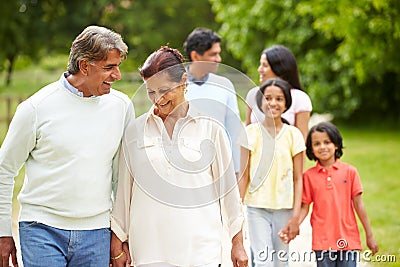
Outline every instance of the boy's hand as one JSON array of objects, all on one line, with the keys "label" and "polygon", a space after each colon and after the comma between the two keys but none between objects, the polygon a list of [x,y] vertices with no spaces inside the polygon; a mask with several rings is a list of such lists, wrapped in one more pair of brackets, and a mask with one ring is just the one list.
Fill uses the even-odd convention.
[{"label": "boy's hand", "polygon": [[287,244],[292,240],[289,240],[289,237],[288,232],[289,232],[287,227],[286,227],[282,229],[278,232],[278,235],[285,244]]},{"label": "boy's hand", "polygon": [[369,237],[367,237],[366,240],[367,245],[370,250],[371,250],[372,254],[373,255],[379,251],[379,249],[378,244],[373,236]]}]

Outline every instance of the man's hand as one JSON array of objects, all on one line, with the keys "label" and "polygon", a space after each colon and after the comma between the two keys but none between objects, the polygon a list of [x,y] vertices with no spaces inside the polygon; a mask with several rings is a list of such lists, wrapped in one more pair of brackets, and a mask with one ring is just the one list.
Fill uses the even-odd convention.
[{"label": "man's hand", "polygon": [[18,267],[18,265],[16,253],[16,248],[15,243],[13,237],[9,236],[7,237],[0,237],[0,257],[1,255],[0,263],[0,267],[9,267],[9,260],[10,256],[11,256],[13,267]]}]

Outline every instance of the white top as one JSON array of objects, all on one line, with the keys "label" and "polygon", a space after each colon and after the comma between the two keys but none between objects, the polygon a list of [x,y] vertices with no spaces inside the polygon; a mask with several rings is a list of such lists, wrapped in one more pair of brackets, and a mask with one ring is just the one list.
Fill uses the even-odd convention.
[{"label": "white top", "polygon": [[0,150],[0,236],[11,236],[11,204],[13,189],[13,180],[25,162],[25,177],[23,186],[18,198],[21,205],[19,221],[36,221],[57,228],[69,230],[83,230],[110,227],[110,211],[112,204],[112,180],[117,173],[117,168],[113,169],[120,143],[125,127],[134,115],[133,106],[129,98],[123,93],[113,90],[109,94],[92,98],[82,98],[72,93],[62,86],[63,75],[60,80],[45,87],[19,105],[10,126],[6,137]]},{"label": "white top", "polygon": [[[155,263],[167,263],[176,266],[199,266],[209,264],[221,264],[221,257],[223,224],[228,227],[231,239],[241,230],[244,219],[240,197],[233,167],[227,155],[231,153],[224,129],[199,112],[195,112],[190,105],[187,117],[177,120],[171,139],[166,135],[164,125],[161,119],[153,114],[153,109],[138,118],[129,126],[123,139],[122,154],[128,166],[128,170],[121,159],[120,176],[115,203],[111,219],[111,228],[121,241],[129,240],[130,249],[135,265]],[[221,218],[221,209],[225,210],[227,216]]]},{"label": "white top", "polygon": [[236,91],[231,81],[225,77],[209,73],[203,83],[194,83],[189,71],[189,83],[187,87],[187,92],[185,96],[188,100],[192,100],[192,105],[206,114],[215,119],[224,126],[230,138],[232,153],[234,164],[235,172],[239,172],[240,166],[240,149],[238,145],[238,134],[242,126],[239,113]]},{"label": "white top", "polygon": [[[292,103],[289,109],[282,114],[281,117],[287,120],[291,125],[295,125],[295,119],[296,113],[303,112],[312,112],[312,104],[310,99],[308,95],[304,91],[297,89],[292,88],[291,91]],[[247,94],[246,98],[246,102],[252,110],[251,117],[251,123],[260,122],[264,120],[264,114],[258,107],[256,101],[256,94],[260,87],[253,87]]]}]

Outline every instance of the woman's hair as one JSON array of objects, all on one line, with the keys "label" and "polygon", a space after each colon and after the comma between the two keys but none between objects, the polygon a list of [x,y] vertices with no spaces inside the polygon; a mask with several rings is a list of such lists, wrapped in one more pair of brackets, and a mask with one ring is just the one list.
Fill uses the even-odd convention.
[{"label": "woman's hair", "polygon": [[171,80],[175,82],[181,82],[182,76],[186,71],[184,65],[184,58],[180,52],[176,49],[167,46],[163,46],[151,54],[146,60],[143,65],[139,69],[140,74],[143,79],[149,78],[161,71],[167,73]]},{"label": "woman's hair", "polygon": [[[262,106],[262,100],[264,97],[264,93],[266,88],[270,86],[276,86],[280,88],[281,88],[285,98],[285,105],[286,109],[285,111],[289,109],[291,105],[292,101],[291,93],[290,92],[291,88],[291,84],[280,78],[271,78],[266,81],[262,84],[257,92],[256,96],[256,100],[258,108],[262,111],[263,111]],[[289,124],[283,117],[282,119],[283,122]]]},{"label": "woman's hair", "polygon": [[328,135],[330,140],[334,143],[337,148],[335,152],[335,159],[336,159],[340,158],[343,154],[343,142],[342,137],[339,131],[336,126],[329,122],[322,122],[314,126],[309,130],[306,141],[306,154],[309,159],[317,161],[318,160],[315,156],[313,152],[312,145],[312,134],[317,131],[323,133],[324,131]]},{"label": "woman's hair", "polygon": [[79,73],[79,61],[84,60],[91,62],[105,60],[107,56],[109,51],[116,49],[120,52],[120,57],[125,60],[128,52],[128,47],[123,41],[121,35],[109,29],[103,27],[97,26],[87,26],[76,38],[73,42],[70,51],[69,59],[67,69],[69,73],[74,74]]},{"label": "woman's hair", "polygon": [[288,82],[292,85],[292,88],[303,90],[300,81],[298,71],[297,63],[294,55],[289,49],[284,46],[280,45],[274,45],[262,51],[262,54],[265,54],[268,62],[273,72],[279,77],[284,80]]}]

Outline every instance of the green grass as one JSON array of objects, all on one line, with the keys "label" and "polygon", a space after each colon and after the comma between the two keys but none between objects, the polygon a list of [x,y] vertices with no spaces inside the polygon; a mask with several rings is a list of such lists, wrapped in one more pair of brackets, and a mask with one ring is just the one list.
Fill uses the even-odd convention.
[{"label": "green grass", "polygon": [[[375,237],[380,247],[379,255],[394,255],[398,258],[396,263],[373,263],[372,266],[400,266],[400,239],[398,235],[400,231],[400,208],[398,199],[400,195],[400,130],[393,130],[388,127],[375,129],[371,126],[362,128],[351,125],[343,125],[339,126],[343,136],[345,149],[342,160],[355,166],[360,174],[364,189],[363,198]],[[55,70],[51,69],[45,72],[32,67],[14,72],[12,85],[8,87],[3,86],[4,73],[0,74],[0,95],[20,95],[29,96],[48,83],[57,80],[62,73],[62,69]],[[144,113],[147,109],[148,101],[145,94],[135,93],[142,84],[137,74],[124,74],[124,79],[115,83],[114,87],[124,92],[130,97],[134,99],[136,115]],[[20,189],[23,181],[24,169],[16,179],[15,188],[15,196]],[[0,144],[5,136],[6,127],[5,123],[0,121]],[[242,119],[244,119],[245,108],[244,101],[238,101]],[[0,119],[4,113],[4,103],[0,101]],[[364,249],[366,249],[364,231],[360,230]],[[306,167],[314,166],[314,162],[307,161]],[[19,207],[14,199],[14,208]],[[239,95],[245,95],[245,92],[240,92]],[[13,103],[14,110],[17,103]]]}]

